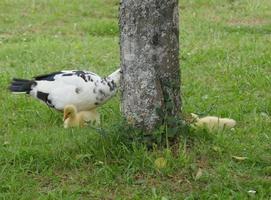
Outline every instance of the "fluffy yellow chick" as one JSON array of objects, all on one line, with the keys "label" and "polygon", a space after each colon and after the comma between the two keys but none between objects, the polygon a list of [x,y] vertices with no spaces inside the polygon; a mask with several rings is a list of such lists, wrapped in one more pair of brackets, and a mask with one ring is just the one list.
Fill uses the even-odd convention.
[{"label": "fluffy yellow chick", "polygon": [[191,114],[194,119],[194,123],[193,123],[196,128],[198,127],[201,128],[205,128],[210,131],[215,130],[222,130],[228,128],[226,129],[230,129],[232,128],[236,125],[236,121],[232,119],[228,118],[221,118],[214,116],[208,116],[201,118],[198,117],[198,115],[191,113]]},{"label": "fluffy yellow chick", "polygon": [[100,122],[100,116],[98,112],[94,109],[88,111],[84,111],[78,112],[77,111],[76,107],[73,105],[66,105],[64,109],[64,114],[63,118],[64,124],[64,128],[77,127],[82,127],[86,125],[88,123],[94,123],[99,124]]}]

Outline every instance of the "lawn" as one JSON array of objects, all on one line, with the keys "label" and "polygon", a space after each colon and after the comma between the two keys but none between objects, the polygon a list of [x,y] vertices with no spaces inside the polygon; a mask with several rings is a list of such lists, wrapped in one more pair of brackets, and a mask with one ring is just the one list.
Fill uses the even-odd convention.
[{"label": "lawn", "polygon": [[[105,76],[119,67],[119,59],[118,0],[0,0],[0,6],[0,145],[0,199],[139,199],[250,199],[271,199],[271,18],[271,0],[180,0],[180,54],[182,77],[183,113],[197,113],[203,115],[213,115],[237,119],[237,127],[233,130],[209,133],[203,130],[182,134],[179,145],[173,149],[156,149],[149,151],[140,142],[128,140],[125,136],[132,133],[121,124],[119,94],[99,110],[102,115],[102,128],[62,129],[61,114],[51,110],[39,102],[23,95],[13,95],[6,90],[12,77],[29,78],[36,75],[64,69],[86,69]],[[167,161],[163,169],[155,165],[156,158],[162,158]],[[238,160],[232,156],[246,157]]]}]

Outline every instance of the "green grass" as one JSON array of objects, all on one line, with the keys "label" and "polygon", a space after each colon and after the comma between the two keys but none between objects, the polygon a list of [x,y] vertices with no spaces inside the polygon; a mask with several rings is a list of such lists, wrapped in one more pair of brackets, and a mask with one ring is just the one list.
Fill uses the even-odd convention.
[{"label": "green grass", "polygon": [[[185,113],[193,112],[234,118],[239,123],[234,131],[226,131],[218,133],[208,133],[204,131],[195,131],[186,136],[182,136],[179,147],[171,151],[166,149],[149,151],[137,142],[131,143],[123,136],[129,132],[121,127],[121,114],[119,110],[119,96],[114,98],[100,109],[103,120],[102,129],[87,128],[75,130],[62,128],[61,114],[51,110],[42,104],[31,98],[10,94],[6,89],[12,77],[30,78],[35,75],[63,69],[87,69],[102,75],[108,74],[119,66],[118,26],[118,0],[50,0],[0,0],[0,7],[0,149],[0,199],[164,199],[271,199],[271,193],[271,47],[270,43],[271,29],[271,2],[267,0],[181,0],[180,32],[183,105]],[[160,156],[167,160],[166,168],[160,170],[155,167],[154,162]],[[243,161],[234,160],[231,156],[244,156],[249,158]],[[200,167],[203,176],[195,177]],[[256,190],[256,195],[249,194],[248,190]]]}]

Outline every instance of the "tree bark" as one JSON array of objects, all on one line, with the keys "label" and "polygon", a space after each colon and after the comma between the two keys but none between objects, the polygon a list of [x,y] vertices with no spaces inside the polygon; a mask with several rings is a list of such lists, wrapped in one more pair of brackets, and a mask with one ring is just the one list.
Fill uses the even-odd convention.
[{"label": "tree bark", "polygon": [[122,106],[122,111],[128,122],[133,124],[137,127],[148,131],[152,130],[158,125],[164,122],[166,118],[174,118],[178,121],[181,109],[180,86],[179,48],[179,27],[178,0],[121,0],[120,9],[120,42],[121,66],[123,73],[121,80]]}]

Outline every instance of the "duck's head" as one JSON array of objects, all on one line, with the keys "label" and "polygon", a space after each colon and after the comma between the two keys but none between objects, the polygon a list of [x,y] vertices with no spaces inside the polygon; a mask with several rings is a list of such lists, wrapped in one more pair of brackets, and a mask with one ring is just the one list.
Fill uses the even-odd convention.
[{"label": "duck's head", "polygon": [[77,110],[75,106],[73,105],[66,105],[64,109],[63,121],[65,121],[67,118],[74,117],[76,116]]},{"label": "duck's head", "polygon": [[191,113],[191,115],[194,120],[194,121],[198,121],[199,120],[199,116],[197,114]]}]

